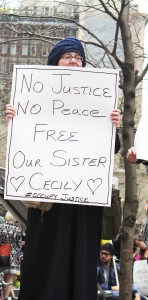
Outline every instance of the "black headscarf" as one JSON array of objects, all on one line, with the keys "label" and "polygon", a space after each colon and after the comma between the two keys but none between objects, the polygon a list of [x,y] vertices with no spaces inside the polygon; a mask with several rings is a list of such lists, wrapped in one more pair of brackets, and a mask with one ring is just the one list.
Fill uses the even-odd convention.
[{"label": "black headscarf", "polygon": [[86,61],[84,49],[81,43],[78,39],[70,37],[66,38],[65,38],[59,42],[55,45],[53,47],[48,57],[47,64],[48,65],[57,66],[60,59],[62,55],[69,52],[73,52],[79,54],[82,58],[83,56],[82,66],[85,67],[86,63]]}]

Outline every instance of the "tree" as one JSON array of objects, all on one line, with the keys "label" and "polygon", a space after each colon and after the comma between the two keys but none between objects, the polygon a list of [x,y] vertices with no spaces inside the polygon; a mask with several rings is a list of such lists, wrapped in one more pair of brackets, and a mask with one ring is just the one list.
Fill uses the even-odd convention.
[{"label": "tree", "polygon": [[[115,35],[112,50],[96,37],[95,38],[99,45],[111,59],[112,63],[114,61],[122,71],[122,81],[121,86],[123,89],[124,100],[123,123],[123,130],[122,134],[123,138],[124,158],[125,168],[125,200],[123,212],[123,221],[121,231],[121,269],[120,292],[120,300],[126,300],[131,299],[132,271],[133,257],[132,259],[134,228],[138,205],[136,181],[136,170],[135,166],[126,161],[126,156],[127,150],[133,145],[134,135],[134,126],[135,104],[135,98],[136,88],[140,81],[142,80],[148,69],[148,64],[140,75],[135,68],[135,56],[129,22],[130,1],[126,0],[121,0],[119,6],[116,5],[115,1],[105,1],[99,0],[97,6],[89,6],[90,9],[99,10],[110,16],[115,21],[116,25]],[[120,40],[120,34],[121,34],[123,50],[124,55],[122,61],[120,58],[117,51]],[[90,33],[89,29],[83,28],[85,30]]]},{"label": "tree", "polygon": [[[51,14],[50,20],[64,21],[74,24],[79,28],[80,34],[84,36],[84,32],[88,34],[86,39],[82,38],[81,40],[85,45],[87,54],[89,54],[89,50],[88,46],[91,46],[91,49],[99,49],[103,57],[99,57],[99,62],[93,59],[92,61],[88,55],[88,63],[94,66],[109,66],[120,69],[120,87],[123,92],[124,101],[123,118],[123,129],[122,133],[123,141],[123,148],[125,171],[125,199],[123,211],[123,221],[121,231],[121,268],[120,291],[120,300],[127,300],[131,299],[132,271],[133,257],[132,259],[134,233],[136,217],[138,206],[136,178],[136,167],[126,160],[126,154],[128,149],[133,145],[134,141],[135,121],[134,123],[135,111],[135,101],[136,89],[148,70],[148,65],[140,72],[136,67],[136,60],[141,59],[143,60],[145,55],[141,46],[137,40],[134,42],[131,30],[131,13],[133,16],[135,21],[140,19],[146,27],[146,16],[138,14],[137,10],[131,7],[131,1],[127,0],[104,0],[94,0],[92,5],[92,0],[81,4],[77,12],[79,15],[79,20],[72,17],[64,17],[61,13],[55,16]],[[114,38],[107,42],[100,38],[98,33],[95,34],[90,27],[85,26],[83,17],[86,10],[89,15],[93,14],[97,16],[98,13],[104,14],[110,17],[110,22],[114,22]],[[53,36],[48,35],[48,29],[45,33],[42,29],[38,32],[35,25],[34,32],[32,28],[25,28],[27,34],[33,39],[42,39],[48,43],[53,40]],[[7,24],[15,33],[19,29],[13,24]],[[54,37],[54,41],[61,39],[62,37],[58,36]],[[14,18],[18,16],[9,13],[9,17]],[[31,16],[32,20],[37,20],[37,16]],[[48,18],[42,16],[40,20],[44,21]],[[65,5],[69,6],[69,0]]]}]

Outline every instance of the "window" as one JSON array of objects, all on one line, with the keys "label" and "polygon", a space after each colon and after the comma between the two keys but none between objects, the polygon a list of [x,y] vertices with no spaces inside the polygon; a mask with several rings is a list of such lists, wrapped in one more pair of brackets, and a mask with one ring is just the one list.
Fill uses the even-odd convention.
[{"label": "window", "polygon": [[22,45],[22,54],[23,56],[27,56],[28,54],[28,45]]},{"label": "window", "polygon": [[44,10],[45,17],[46,16],[50,15],[49,14],[49,7],[45,7]]},{"label": "window", "polygon": [[75,30],[71,29],[69,29],[69,36],[74,37],[75,37]]},{"label": "window", "polygon": [[57,31],[55,29],[51,29],[53,30],[51,31],[53,36],[56,37],[57,35]]},{"label": "window", "polygon": [[0,65],[1,71],[0,69],[1,73],[5,74],[3,73],[6,73],[7,69],[7,67],[6,62],[1,62],[1,67]]},{"label": "window", "polygon": [[8,54],[8,44],[2,44],[2,55],[4,55]]},{"label": "window", "polygon": [[13,72],[14,62],[11,62],[9,65],[9,71],[12,72]]},{"label": "window", "polygon": [[3,36],[9,36],[9,30],[3,29]]},{"label": "window", "polygon": [[10,47],[10,55],[16,55],[16,44],[11,44]]},{"label": "window", "polygon": [[36,6],[34,6],[33,9],[33,15],[36,16],[37,16],[37,10],[38,10]]},{"label": "window", "polygon": [[28,16],[29,11],[29,7],[26,6],[24,9],[25,10],[25,14],[27,14]]},{"label": "window", "polygon": [[49,52],[48,49],[46,45],[43,45],[42,48],[42,56],[46,56],[46,58]]},{"label": "window", "polygon": [[36,54],[36,47],[37,46],[33,45],[31,46],[30,47],[30,55],[35,56]]},{"label": "window", "polygon": [[[4,85],[1,81],[0,83],[0,90],[2,93],[4,89]],[[2,104],[1,103],[1,105],[2,105]]]},{"label": "window", "polygon": [[53,14],[56,15],[57,13],[57,7],[54,7]]}]

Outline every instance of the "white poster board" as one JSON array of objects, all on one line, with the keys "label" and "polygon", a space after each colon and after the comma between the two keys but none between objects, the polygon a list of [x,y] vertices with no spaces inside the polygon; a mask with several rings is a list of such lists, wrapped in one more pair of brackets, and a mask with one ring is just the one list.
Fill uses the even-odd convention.
[{"label": "white poster board", "polygon": [[5,187],[5,199],[31,200],[92,205],[110,206],[111,199],[113,168],[115,136],[115,126],[112,125],[110,113],[117,105],[118,75],[118,70],[107,70],[84,68],[71,68],[40,66],[20,66],[16,65],[14,69],[11,99],[11,103],[16,107],[16,115],[14,119],[9,122],[8,134]]},{"label": "white poster board", "polygon": [[148,144],[147,131],[148,119],[147,114],[143,113],[143,114],[138,125],[137,131],[136,132],[134,144],[136,149],[136,155],[137,159],[140,159],[148,161]]},{"label": "white poster board", "polygon": [[133,275],[134,285],[141,294],[145,296],[148,296],[148,264],[147,260],[138,260],[140,261],[135,261],[134,264]]},{"label": "white poster board", "polygon": [[[144,160],[148,161],[148,140],[147,136],[148,120],[148,87],[148,72],[147,72],[144,77],[144,79],[142,85],[142,114],[136,133],[135,138],[135,142],[134,142],[136,150],[136,155],[137,159]],[[145,31],[145,40],[144,45],[145,43],[145,50],[147,50],[148,41],[147,37],[148,31],[148,26],[146,26]],[[148,58],[146,57],[145,56],[143,68],[145,68],[148,63]],[[146,0],[145,4],[147,2]]]}]

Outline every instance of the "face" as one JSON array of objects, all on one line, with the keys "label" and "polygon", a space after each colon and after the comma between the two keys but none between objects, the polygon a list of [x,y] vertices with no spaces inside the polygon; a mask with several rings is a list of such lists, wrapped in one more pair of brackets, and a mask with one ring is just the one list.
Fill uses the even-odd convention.
[{"label": "face", "polygon": [[82,63],[83,59],[79,54],[71,52],[67,53],[66,53],[63,55],[62,56],[59,61],[58,66],[78,67],[82,67]]},{"label": "face", "polygon": [[135,242],[136,246],[143,250],[146,249],[146,245],[143,241],[135,240]]},{"label": "face", "polygon": [[109,252],[108,252],[105,250],[101,250],[100,253],[100,261],[105,264],[106,263],[110,262],[112,257]]}]

